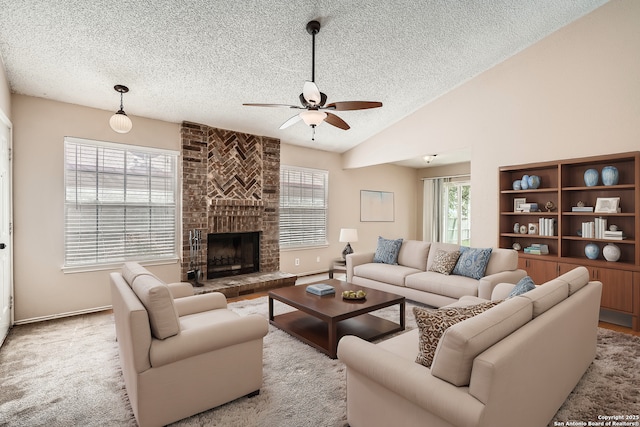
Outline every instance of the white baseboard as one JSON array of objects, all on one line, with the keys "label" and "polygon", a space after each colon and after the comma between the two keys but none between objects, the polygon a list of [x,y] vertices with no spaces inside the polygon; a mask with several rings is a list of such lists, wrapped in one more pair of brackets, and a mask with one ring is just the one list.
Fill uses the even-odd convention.
[{"label": "white baseboard", "polygon": [[36,317],[32,318],[24,319],[14,322],[14,325],[19,325],[33,323],[50,320],[61,318],[74,316],[93,313],[104,311],[113,309],[111,305],[107,306],[99,307],[94,308],[76,311],[56,314],[52,315]]}]

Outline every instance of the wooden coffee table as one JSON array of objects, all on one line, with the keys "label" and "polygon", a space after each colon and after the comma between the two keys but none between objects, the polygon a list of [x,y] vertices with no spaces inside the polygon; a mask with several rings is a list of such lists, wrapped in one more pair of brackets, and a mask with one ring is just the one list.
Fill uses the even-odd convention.
[{"label": "wooden coffee table", "polygon": [[[336,294],[319,296],[306,292],[306,285],[301,285],[276,289],[269,292],[269,319],[270,323],[323,352],[333,359],[337,358],[337,345],[340,338],[345,335],[355,335],[366,340],[371,341],[386,335],[405,329],[405,298],[399,295],[355,285],[340,280],[330,279],[316,283],[330,284],[335,288]],[[372,311],[391,306],[399,303],[399,324],[370,314]],[[341,295],[342,291],[363,289],[367,294],[365,300],[344,300]],[[274,314],[274,299],[297,309],[298,310],[276,315]]]}]

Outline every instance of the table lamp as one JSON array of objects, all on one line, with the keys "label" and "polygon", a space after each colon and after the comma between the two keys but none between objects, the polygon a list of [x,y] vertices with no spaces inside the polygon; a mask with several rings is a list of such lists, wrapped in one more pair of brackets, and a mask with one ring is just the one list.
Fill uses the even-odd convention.
[{"label": "table lamp", "polygon": [[339,242],[346,242],[347,244],[342,252],[342,257],[345,258],[349,254],[354,252],[350,245],[350,242],[357,242],[358,240],[357,229],[342,228],[340,232]]}]

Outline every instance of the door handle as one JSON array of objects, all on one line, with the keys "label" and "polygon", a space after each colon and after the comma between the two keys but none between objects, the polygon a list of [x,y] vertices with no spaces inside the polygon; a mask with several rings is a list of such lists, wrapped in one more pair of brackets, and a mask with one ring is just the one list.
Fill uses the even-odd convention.
[{"label": "door handle", "polygon": [[2,243],[0,243],[0,250],[3,249],[7,248],[6,247],[6,244]]}]

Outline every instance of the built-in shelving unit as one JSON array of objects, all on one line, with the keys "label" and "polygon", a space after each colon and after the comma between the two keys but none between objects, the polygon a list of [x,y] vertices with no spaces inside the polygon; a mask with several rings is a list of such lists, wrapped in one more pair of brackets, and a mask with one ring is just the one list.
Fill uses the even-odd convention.
[{"label": "built-in shelving unit", "polygon": [[[601,305],[603,309],[620,313],[629,317],[634,331],[640,329],[640,151],[618,154],[500,167],[500,193],[499,197],[500,211],[498,245],[509,249],[516,244],[524,248],[536,244],[545,244],[550,252],[546,255],[527,254],[520,250],[519,259],[520,268],[524,268],[536,283],[543,283],[579,265],[585,266],[589,269],[592,279],[602,281],[604,286]],[[595,221],[597,217],[605,219],[608,226],[614,224],[627,236],[622,241],[600,238],[586,238],[581,235],[582,223]],[[584,174],[587,169],[595,169],[600,173],[605,166],[615,166],[620,174],[617,185],[603,185],[601,176],[597,186],[585,186]],[[571,209],[581,202],[586,206],[595,206],[597,198],[620,198],[620,213],[575,212]],[[514,227],[516,223],[521,225],[538,224],[540,218],[550,218],[555,220],[553,236],[515,232]],[[522,179],[523,175],[538,175],[542,184],[536,189],[514,190],[513,182]],[[540,212],[516,212],[514,203],[517,199],[526,199],[526,203],[538,203]],[[603,258],[603,249],[608,244],[615,244],[620,250],[620,259],[614,263]],[[595,259],[589,259],[585,254],[585,246],[591,243],[597,244],[600,255]],[[555,208],[548,210],[544,207],[550,201]]]}]

